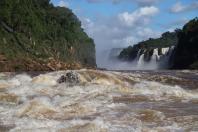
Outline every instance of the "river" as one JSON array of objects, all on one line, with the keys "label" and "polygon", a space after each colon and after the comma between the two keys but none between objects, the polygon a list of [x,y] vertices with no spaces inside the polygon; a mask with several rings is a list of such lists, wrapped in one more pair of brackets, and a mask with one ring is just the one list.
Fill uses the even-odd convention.
[{"label": "river", "polygon": [[191,71],[187,70],[183,71],[111,71],[89,70],[84,69],[73,71],[79,76],[79,82],[74,84],[66,83],[58,83],[57,80],[70,71],[61,71],[45,73],[0,73],[0,131],[23,132],[109,132],[183,132],[198,131],[198,71]]}]

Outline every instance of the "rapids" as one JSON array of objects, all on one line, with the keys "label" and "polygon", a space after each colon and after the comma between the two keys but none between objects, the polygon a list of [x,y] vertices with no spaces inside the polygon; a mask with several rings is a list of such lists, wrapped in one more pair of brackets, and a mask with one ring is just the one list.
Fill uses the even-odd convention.
[{"label": "rapids", "polygon": [[70,85],[66,83],[59,84],[57,81],[61,76],[66,74],[69,71],[61,71],[46,73],[0,73],[0,132],[8,131],[13,132],[71,132],[156,132],[173,132],[194,131],[198,131],[198,71],[110,71],[88,70],[83,69],[75,71],[79,76],[80,82],[74,85]]}]

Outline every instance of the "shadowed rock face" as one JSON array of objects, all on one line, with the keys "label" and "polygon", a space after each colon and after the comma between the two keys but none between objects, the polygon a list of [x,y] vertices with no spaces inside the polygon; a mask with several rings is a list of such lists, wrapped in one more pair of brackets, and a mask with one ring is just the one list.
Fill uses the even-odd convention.
[{"label": "shadowed rock face", "polygon": [[92,68],[96,66],[95,57],[95,47],[94,43],[92,39],[88,37],[81,27],[81,23],[77,17],[72,12],[70,9],[62,7],[55,7],[51,4],[49,0],[1,0],[0,3],[0,71],[43,71],[69,69],[78,69],[84,67],[92,67]]},{"label": "shadowed rock face", "polygon": [[[149,71],[120,72],[92,70],[76,70],[74,71],[61,71],[39,74],[32,76],[24,73],[22,74],[0,73],[0,131],[9,131],[14,132],[18,131],[22,132],[31,131],[53,131],[62,132],[69,131],[74,132],[78,131],[87,132],[106,132],[125,131],[123,132],[144,131],[146,132],[151,131],[161,132],[166,131],[197,131],[198,113],[198,92],[197,88],[198,84],[198,71],[157,71],[155,72]],[[57,81],[64,75],[64,79],[61,84]],[[72,82],[74,85],[67,85]],[[77,81],[78,79],[78,83],[73,83]]]},{"label": "shadowed rock face", "polygon": [[195,18],[186,24],[183,28],[184,29],[180,31],[178,35],[179,40],[176,48],[172,57],[172,60],[171,60],[173,64],[172,67],[174,69],[198,69],[198,18]]}]

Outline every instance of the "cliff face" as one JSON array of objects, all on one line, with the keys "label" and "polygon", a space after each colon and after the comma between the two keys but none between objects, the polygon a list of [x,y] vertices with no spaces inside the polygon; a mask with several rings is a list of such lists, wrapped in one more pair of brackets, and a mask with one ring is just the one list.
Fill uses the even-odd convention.
[{"label": "cliff face", "polygon": [[173,65],[172,66],[173,69],[198,69],[198,18],[195,18],[186,24],[183,28],[178,34],[178,38],[179,40],[174,52],[171,59]]},{"label": "cliff face", "polygon": [[81,24],[77,17],[73,14],[71,10],[61,7],[55,7],[51,4],[49,0],[1,0],[0,3],[0,71],[38,70],[50,70],[69,69],[73,69],[83,67],[96,67],[95,56],[95,47],[94,43],[92,39],[88,37],[81,27]]}]

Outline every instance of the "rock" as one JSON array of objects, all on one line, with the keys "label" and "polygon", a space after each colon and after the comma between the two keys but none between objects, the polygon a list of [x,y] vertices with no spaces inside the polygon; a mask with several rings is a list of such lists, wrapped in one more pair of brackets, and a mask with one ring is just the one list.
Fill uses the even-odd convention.
[{"label": "rock", "polygon": [[70,71],[71,72],[67,72],[66,75],[62,75],[57,81],[59,83],[63,83],[76,84],[80,82],[79,76],[76,72]]},{"label": "rock", "polygon": [[198,65],[196,64],[198,61],[198,25],[198,18],[195,18],[187,23],[183,28],[183,29],[179,31],[178,35],[178,39],[179,39],[178,43],[174,51],[170,61],[171,61],[172,65],[172,69],[198,69]]}]

